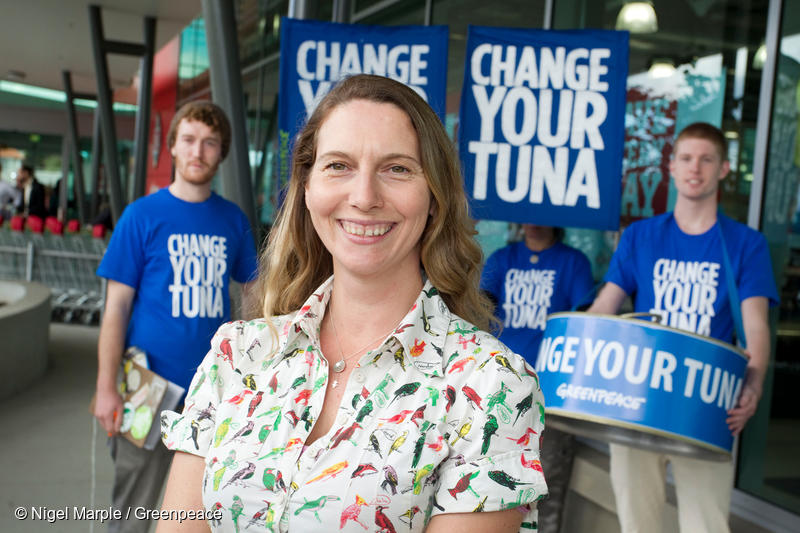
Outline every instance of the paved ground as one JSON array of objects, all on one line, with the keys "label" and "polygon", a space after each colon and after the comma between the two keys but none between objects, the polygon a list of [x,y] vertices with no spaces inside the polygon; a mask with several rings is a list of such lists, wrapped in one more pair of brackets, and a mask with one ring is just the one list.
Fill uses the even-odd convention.
[{"label": "paved ground", "polygon": [[[74,325],[52,324],[50,328],[50,368],[40,382],[14,397],[0,401],[0,427],[4,436],[0,457],[0,531],[7,533],[30,532],[70,532],[105,531],[105,525],[95,521],[74,519],[74,507],[100,510],[109,508],[112,477],[112,466],[106,445],[106,438],[98,425],[93,440],[94,420],[88,413],[88,404],[93,394],[96,371],[96,348],[98,328]],[[63,510],[68,509],[69,520],[59,520],[51,523],[43,519]],[[28,515],[24,521],[14,518],[19,507]],[[41,509],[43,520],[32,520],[31,513]]]}]

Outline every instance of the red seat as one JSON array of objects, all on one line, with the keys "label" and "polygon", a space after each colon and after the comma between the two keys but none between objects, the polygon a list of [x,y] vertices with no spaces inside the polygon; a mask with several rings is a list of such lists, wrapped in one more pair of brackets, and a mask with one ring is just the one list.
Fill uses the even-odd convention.
[{"label": "red seat", "polygon": [[10,221],[10,226],[11,230],[21,232],[24,230],[25,222],[25,217],[21,215],[14,215]]},{"label": "red seat", "polygon": [[44,221],[45,227],[48,230],[52,232],[54,231],[53,229],[59,220],[56,217],[52,216],[47,216]]},{"label": "red seat", "polygon": [[50,232],[56,235],[63,235],[64,231],[64,223],[57,219],[54,219],[47,228],[51,231]]},{"label": "red seat", "polygon": [[76,233],[80,231],[81,226],[80,222],[76,219],[70,219],[67,223],[67,231],[71,233]]},{"label": "red seat", "polygon": [[39,234],[43,233],[44,229],[44,223],[43,219],[34,215],[28,216],[27,225],[28,229],[34,233],[38,233]]},{"label": "red seat", "polygon": [[106,231],[106,227],[102,224],[94,224],[92,230],[92,235],[94,238],[103,239],[105,236]]}]

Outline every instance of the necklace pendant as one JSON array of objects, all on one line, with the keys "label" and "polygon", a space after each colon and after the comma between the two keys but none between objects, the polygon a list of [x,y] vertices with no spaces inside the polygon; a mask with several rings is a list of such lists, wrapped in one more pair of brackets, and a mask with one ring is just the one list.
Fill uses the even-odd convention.
[{"label": "necklace pendant", "polygon": [[333,364],[332,368],[336,373],[340,373],[344,371],[346,367],[346,363],[344,359],[340,359],[340,360]]}]

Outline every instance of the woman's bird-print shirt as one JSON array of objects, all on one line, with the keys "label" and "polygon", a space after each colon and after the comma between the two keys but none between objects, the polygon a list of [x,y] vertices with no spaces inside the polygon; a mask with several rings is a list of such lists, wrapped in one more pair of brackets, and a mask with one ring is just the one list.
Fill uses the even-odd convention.
[{"label": "woman's bird-print shirt", "polygon": [[330,431],[303,450],[324,401],[329,367],[320,350],[319,331],[332,288],[332,278],[325,282],[296,313],[273,318],[277,341],[265,319],[225,324],[219,329],[190,386],[183,413],[165,412],[162,417],[162,438],[168,448],[205,457],[202,497],[206,509],[222,509],[222,521],[211,520],[212,529],[228,531],[316,531],[323,527],[344,531],[421,532],[432,516],[443,513],[486,512],[518,507],[525,513],[522,530],[536,530],[536,504],[547,491],[538,455],[544,420],[544,406],[537,376],[526,363],[492,336],[451,313],[433,285],[428,280],[413,307],[379,348],[363,356],[348,379],[339,414]]}]

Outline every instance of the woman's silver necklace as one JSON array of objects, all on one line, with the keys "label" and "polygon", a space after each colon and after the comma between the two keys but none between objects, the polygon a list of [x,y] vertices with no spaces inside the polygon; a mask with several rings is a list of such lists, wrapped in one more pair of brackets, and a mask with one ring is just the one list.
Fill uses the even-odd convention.
[{"label": "woman's silver necklace", "polygon": [[[364,351],[367,347],[388,336],[394,328],[374,339],[354,352],[345,357],[341,349],[341,345],[336,327],[334,318],[332,315],[332,306],[329,306],[329,312],[330,322],[333,328],[335,338],[337,342],[338,350],[341,358],[331,366],[332,370],[337,373],[341,373],[347,368],[347,361],[356,355]],[[338,379],[335,379],[332,385],[333,389],[338,386]]]}]

